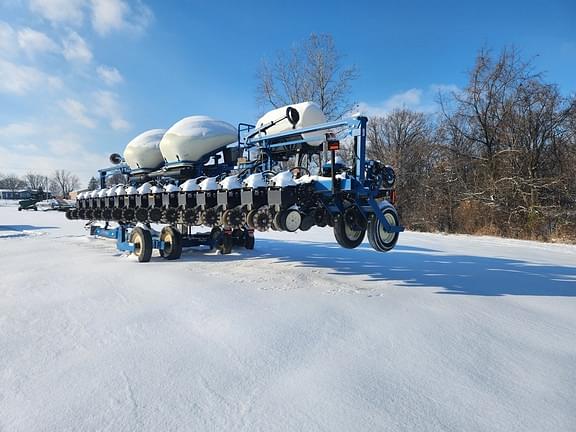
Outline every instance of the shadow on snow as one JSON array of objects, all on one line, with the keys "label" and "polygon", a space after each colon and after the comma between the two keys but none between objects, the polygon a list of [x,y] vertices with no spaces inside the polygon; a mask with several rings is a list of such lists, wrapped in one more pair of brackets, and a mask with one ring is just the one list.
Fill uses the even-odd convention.
[{"label": "shadow on snow", "polygon": [[571,297],[576,296],[576,267],[548,265],[510,259],[447,254],[431,249],[399,245],[392,251],[384,254],[375,251],[365,244],[354,250],[343,249],[335,243],[325,243],[311,242],[299,243],[286,241],[257,239],[255,251],[248,251],[239,247],[232,255],[209,255],[198,250],[184,252],[182,259],[189,261],[211,261],[226,262],[241,259],[246,261],[268,259],[291,263],[299,267],[320,268],[328,270],[329,274],[340,275],[365,276],[368,282],[390,281],[406,287],[438,287],[440,294],[451,294],[493,296],[513,295],[536,296],[560,296]]}]

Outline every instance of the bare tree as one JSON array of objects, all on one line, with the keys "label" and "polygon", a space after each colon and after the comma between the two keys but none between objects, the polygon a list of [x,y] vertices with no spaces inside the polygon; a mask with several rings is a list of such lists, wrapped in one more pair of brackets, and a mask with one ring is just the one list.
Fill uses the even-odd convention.
[{"label": "bare tree", "polygon": [[433,131],[429,118],[424,114],[405,109],[395,110],[385,117],[372,117],[368,123],[367,138],[369,142],[368,153],[369,157],[393,166],[397,175],[397,188],[399,199],[398,207],[404,218],[412,226],[419,224],[429,227],[432,213],[428,208],[431,204],[428,196],[429,192],[428,184],[433,163],[434,153]]},{"label": "bare tree", "polygon": [[49,180],[47,176],[31,172],[25,174],[24,179],[27,187],[32,190],[48,190]]},{"label": "bare tree", "polygon": [[0,188],[7,189],[13,193],[25,187],[25,182],[17,176],[13,174],[10,174],[3,177],[0,184]]},{"label": "bare tree", "polygon": [[343,56],[338,51],[331,35],[323,34],[313,34],[305,41],[295,45],[290,49],[278,52],[274,61],[263,60],[258,74],[257,101],[262,107],[276,107],[306,101],[313,101],[317,103],[328,118],[333,119],[338,118],[353,108],[353,104],[349,100],[352,81],[357,78],[356,69],[352,66],[343,66]]},{"label": "bare tree", "polygon": [[51,186],[50,188],[53,193],[61,195],[66,198],[68,197],[70,192],[80,187],[80,183],[79,178],[74,174],[66,170],[56,170],[51,180]]}]

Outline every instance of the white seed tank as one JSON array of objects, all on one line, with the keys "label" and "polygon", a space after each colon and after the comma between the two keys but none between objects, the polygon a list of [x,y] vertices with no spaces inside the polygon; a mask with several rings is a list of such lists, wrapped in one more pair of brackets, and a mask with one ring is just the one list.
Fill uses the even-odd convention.
[{"label": "white seed tank", "polygon": [[[315,102],[304,102],[286,106],[275,109],[267,113],[257,121],[256,128],[262,127],[271,122],[279,121],[266,130],[266,135],[270,135],[294,129],[299,129],[309,127],[317,124],[326,122],[326,118],[320,107]],[[291,107],[297,110],[299,114],[299,119],[294,128],[286,116],[287,107]],[[317,136],[319,133],[302,134],[304,140],[310,137]],[[309,141],[308,144],[317,146],[321,144],[322,140]],[[283,120],[278,120],[283,118]]]},{"label": "white seed tank", "polygon": [[190,116],[179,121],[167,130],[160,143],[160,149],[164,160],[168,163],[187,161],[193,162],[201,160],[205,155],[234,142],[237,140],[237,128],[226,122],[214,119],[207,116]]},{"label": "white seed tank", "polygon": [[132,170],[145,169],[151,170],[157,168],[163,164],[163,158],[159,148],[160,142],[165,132],[165,129],[153,129],[142,133],[130,141],[127,145],[124,151],[124,158],[126,162]]}]

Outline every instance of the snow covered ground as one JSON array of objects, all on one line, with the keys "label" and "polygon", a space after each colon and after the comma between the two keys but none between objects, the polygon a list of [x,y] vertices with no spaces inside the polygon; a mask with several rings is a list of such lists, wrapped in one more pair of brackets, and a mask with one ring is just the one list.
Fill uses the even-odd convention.
[{"label": "snow covered ground", "polygon": [[463,236],[404,233],[395,251],[382,255],[363,245],[354,251],[338,248],[329,229],[295,233],[258,235],[256,249],[223,256],[200,250],[187,251],[179,261],[167,262],[156,256],[145,265],[117,252],[111,241],[86,238],[81,222],[69,222],[61,212],[18,212],[15,207],[0,207],[0,431],[536,431],[576,431],[576,247]]}]

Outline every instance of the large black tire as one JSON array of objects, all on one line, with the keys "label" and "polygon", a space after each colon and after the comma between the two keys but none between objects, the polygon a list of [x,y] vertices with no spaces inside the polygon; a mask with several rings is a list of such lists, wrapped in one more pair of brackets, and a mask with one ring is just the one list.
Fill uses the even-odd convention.
[{"label": "large black tire", "polygon": [[134,243],[134,254],[138,259],[139,262],[146,262],[150,261],[152,253],[152,237],[149,231],[144,229],[140,227],[137,227],[132,230],[130,237],[130,243]]},{"label": "large black tire", "polygon": [[[346,214],[339,215],[334,218],[334,225],[333,229],[335,238],[338,244],[344,248],[351,249],[358,247],[364,239],[366,231],[366,227],[362,227],[362,221],[352,220],[353,214]],[[360,214],[356,216],[362,217]]]},{"label": "large black tire", "polygon": [[161,232],[160,239],[164,244],[164,249],[160,249],[160,255],[164,258],[168,260],[174,260],[180,258],[182,251],[182,238],[181,233],[177,230],[170,226],[165,226]]},{"label": "large black tire", "polygon": [[[382,225],[375,215],[372,215],[369,219],[367,228],[368,240],[373,249],[382,252],[390,251],[396,244],[400,233],[387,233]],[[382,213],[390,225],[399,225],[399,219],[396,210],[391,206],[381,208]]]}]

